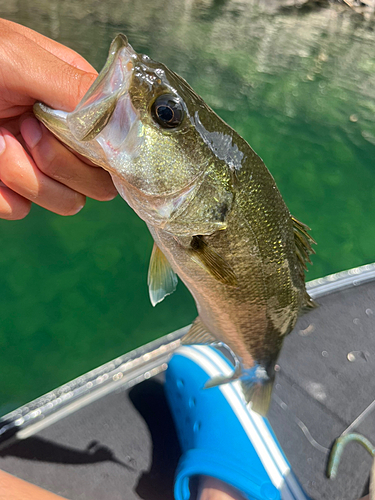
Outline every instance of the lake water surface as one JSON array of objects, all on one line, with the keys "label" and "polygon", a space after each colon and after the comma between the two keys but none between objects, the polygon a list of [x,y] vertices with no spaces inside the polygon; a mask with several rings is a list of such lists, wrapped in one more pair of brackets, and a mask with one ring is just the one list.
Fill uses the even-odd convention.
[{"label": "lake water surface", "polygon": [[[0,0],[0,16],[21,23],[73,48],[85,57],[99,70],[104,63],[111,40],[119,32],[124,32],[135,49],[163,62],[186,79],[214,110],[242,135],[263,159],[274,176],[291,212],[310,227],[318,245],[308,279],[375,261],[375,168],[374,164],[375,142],[375,24],[346,9],[277,8],[275,4],[252,0],[215,1],[83,0]],[[146,280],[152,241],[145,225],[121,199],[106,203],[88,200],[86,207],[75,217],[63,218],[35,206],[25,221],[0,221],[0,415],[125,352],[191,322],[196,314],[194,303],[184,286],[179,284],[177,291],[154,309],[149,302]]]}]

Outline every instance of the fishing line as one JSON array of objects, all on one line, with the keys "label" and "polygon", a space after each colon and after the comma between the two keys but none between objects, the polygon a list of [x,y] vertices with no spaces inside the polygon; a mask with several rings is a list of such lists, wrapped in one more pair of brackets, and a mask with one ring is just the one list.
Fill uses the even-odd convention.
[{"label": "fishing line", "polygon": [[365,417],[369,415],[375,407],[375,398],[360,414],[342,433],[341,436],[345,435],[358,425],[359,423],[363,421]]},{"label": "fishing line", "polygon": [[307,426],[293,413],[289,410],[287,404],[283,401],[281,399],[278,395],[274,393],[272,398],[278,403],[280,407],[284,410],[288,409],[289,414],[301,430],[307,439],[313,447],[324,453],[329,453],[330,450],[317,442],[312,436]]}]

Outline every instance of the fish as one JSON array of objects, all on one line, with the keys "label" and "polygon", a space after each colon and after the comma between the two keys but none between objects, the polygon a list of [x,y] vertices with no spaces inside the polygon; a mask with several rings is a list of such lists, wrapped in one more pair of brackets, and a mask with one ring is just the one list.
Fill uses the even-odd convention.
[{"label": "fish", "polygon": [[293,329],[299,315],[317,306],[306,291],[304,273],[315,243],[307,226],[291,215],[269,171],[250,145],[217,115],[189,85],[186,81],[164,65],[134,51],[125,35],[119,34],[111,44],[107,61],[97,78],[75,109],[70,112],[52,109],[42,103],[35,103],[34,110],[36,117],[70,149],[82,155],[109,172],[120,195],[147,225],[154,240],[148,275],[148,285],[151,302],[154,306],[175,290],[179,276],[195,299],[198,315],[182,342],[186,344],[206,344],[226,348],[234,367],[232,375],[207,381],[205,388],[213,387],[236,380],[240,381],[245,401],[255,411],[263,415],[268,411],[275,374],[275,364],[285,337]]}]

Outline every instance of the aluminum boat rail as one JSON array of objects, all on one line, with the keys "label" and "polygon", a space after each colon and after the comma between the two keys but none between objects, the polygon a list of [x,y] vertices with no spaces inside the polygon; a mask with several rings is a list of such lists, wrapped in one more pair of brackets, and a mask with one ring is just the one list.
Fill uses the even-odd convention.
[{"label": "aluminum boat rail", "polygon": [[[166,370],[169,357],[179,347],[181,337],[189,330],[189,325],[185,327],[151,342],[100,366],[57,388],[0,418],[0,448],[13,439],[24,439],[32,435],[68,415],[112,392],[122,389],[127,389]],[[375,280],[375,263],[340,272],[308,282],[307,289],[312,298],[316,299],[325,295]]]}]

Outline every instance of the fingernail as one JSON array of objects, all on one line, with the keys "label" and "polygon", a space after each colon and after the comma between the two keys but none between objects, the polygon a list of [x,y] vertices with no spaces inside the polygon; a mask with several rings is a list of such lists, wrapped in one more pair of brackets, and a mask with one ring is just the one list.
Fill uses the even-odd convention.
[{"label": "fingernail", "polygon": [[73,210],[72,211],[70,215],[75,215],[79,213],[83,208],[85,206],[86,200],[85,198],[83,202],[78,202],[75,209]]},{"label": "fingernail", "polygon": [[1,129],[0,132],[0,155],[5,151],[6,145],[5,139],[3,135]]},{"label": "fingernail", "polygon": [[21,125],[21,133],[28,147],[32,149],[37,145],[42,137],[42,132],[41,127],[38,121],[34,118],[31,117],[24,120]]}]

